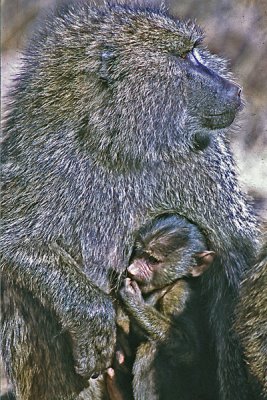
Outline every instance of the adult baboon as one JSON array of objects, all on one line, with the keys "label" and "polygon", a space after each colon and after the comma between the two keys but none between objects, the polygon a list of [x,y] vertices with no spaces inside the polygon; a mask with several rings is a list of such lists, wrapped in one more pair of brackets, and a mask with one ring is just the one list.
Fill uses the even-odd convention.
[{"label": "adult baboon", "polygon": [[115,345],[115,312],[113,302],[109,293],[114,272],[120,277],[127,267],[133,242],[133,231],[160,213],[176,213],[193,222],[207,237],[209,247],[217,254],[216,266],[205,273],[202,280],[204,309],[203,324],[209,323],[213,346],[209,351],[215,358],[216,379],[207,381],[211,392],[218,389],[217,398],[224,400],[248,399],[247,377],[238,340],[231,328],[233,311],[239,285],[254,256],[255,221],[252,212],[238,186],[227,131],[241,105],[239,86],[232,82],[224,61],[208,52],[202,44],[202,32],[193,22],[176,20],[160,10],[146,7],[108,4],[98,8],[76,2],[46,21],[39,34],[34,37],[25,53],[23,65],[11,91],[9,113],[4,133],[6,137],[2,151],[3,172],[1,253],[3,322],[3,357],[18,398],[47,400],[71,398],[85,386],[90,375],[103,371],[110,365]]}]

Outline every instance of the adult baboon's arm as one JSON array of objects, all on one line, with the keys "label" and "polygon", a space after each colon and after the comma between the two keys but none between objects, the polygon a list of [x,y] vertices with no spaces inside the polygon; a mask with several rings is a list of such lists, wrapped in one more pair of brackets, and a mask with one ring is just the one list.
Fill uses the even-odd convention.
[{"label": "adult baboon's arm", "polygon": [[3,278],[9,283],[27,290],[45,306],[56,314],[63,329],[69,333],[72,341],[76,372],[81,375],[87,377],[110,366],[115,340],[115,313],[111,298],[92,283],[83,272],[77,263],[65,250],[55,243],[43,245],[33,242],[10,248],[1,258],[1,269]]}]

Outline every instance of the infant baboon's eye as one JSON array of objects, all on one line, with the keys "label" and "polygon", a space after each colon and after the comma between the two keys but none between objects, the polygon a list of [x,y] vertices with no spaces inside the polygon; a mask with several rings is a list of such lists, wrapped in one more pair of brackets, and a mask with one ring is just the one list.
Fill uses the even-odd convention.
[{"label": "infant baboon's eye", "polygon": [[148,256],[148,260],[150,264],[157,264],[161,261],[152,256]]}]

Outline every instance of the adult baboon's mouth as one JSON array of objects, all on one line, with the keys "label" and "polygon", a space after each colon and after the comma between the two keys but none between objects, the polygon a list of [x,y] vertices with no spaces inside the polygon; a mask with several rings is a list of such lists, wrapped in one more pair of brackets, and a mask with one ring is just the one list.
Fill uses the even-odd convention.
[{"label": "adult baboon's mouth", "polygon": [[223,113],[213,114],[203,115],[202,120],[204,126],[209,128],[212,129],[216,129],[223,128],[228,126],[233,122],[236,115],[236,112],[225,112]]},{"label": "adult baboon's mouth", "polygon": [[205,118],[211,118],[221,116],[227,114],[225,113],[219,113],[217,114],[210,114],[202,116]]}]

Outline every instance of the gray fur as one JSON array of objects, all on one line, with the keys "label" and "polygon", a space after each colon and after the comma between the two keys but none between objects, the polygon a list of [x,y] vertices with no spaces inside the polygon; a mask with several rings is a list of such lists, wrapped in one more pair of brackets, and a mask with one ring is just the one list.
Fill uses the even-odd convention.
[{"label": "gray fur", "polygon": [[[121,276],[127,267],[133,242],[132,232],[151,218],[164,212],[180,214],[196,224],[208,239],[210,246],[218,255],[216,268],[203,276],[203,292],[207,299],[208,315],[218,361],[218,378],[221,400],[247,399],[246,377],[238,341],[230,330],[232,313],[240,282],[254,255],[255,221],[251,210],[237,183],[234,164],[226,129],[236,114],[238,103],[235,96],[229,97],[225,82],[229,77],[223,61],[201,46],[196,46],[203,64],[217,73],[197,73],[185,56],[202,34],[194,23],[177,21],[157,9],[106,4],[102,9],[76,4],[46,21],[41,31],[32,40],[24,56],[24,63],[10,95],[9,115],[4,133],[6,137],[2,152],[3,167],[1,261],[4,287],[3,296],[3,353],[9,375],[14,383],[18,398],[47,400],[69,398],[79,391],[89,376],[110,366],[115,340],[115,311],[109,292],[114,271]],[[40,356],[35,350],[41,346],[46,357]],[[31,316],[38,324],[32,323],[27,308],[32,310]],[[59,345],[53,345],[53,337],[59,338]],[[65,358],[70,343],[73,351]],[[39,379],[31,379],[34,370]],[[57,367],[51,368],[52,359]],[[13,307],[5,308],[11,301]],[[119,287],[119,278],[114,287]]]}]

